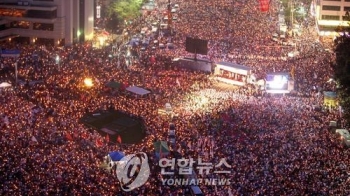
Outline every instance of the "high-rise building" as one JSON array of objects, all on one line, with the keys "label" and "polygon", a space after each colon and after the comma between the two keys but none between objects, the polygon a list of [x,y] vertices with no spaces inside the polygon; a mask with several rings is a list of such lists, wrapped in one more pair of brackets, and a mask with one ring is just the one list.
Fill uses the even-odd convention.
[{"label": "high-rise building", "polygon": [[311,12],[315,14],[318,29],[321,36],[334,36],[338,34],[336,31],[339,27],[345,27],[349,26],[348,22],[350,18],[349,17],[348,15],[350,10],[350,0],[314,0],[312,5],[311,8]]},{"label": "high-rise building", "polygon": [[19,37],[31,43],[43,41],[49,42],[56,45],[69,45],[76,42],[82,42],[93,38],[94,22],[94,0],[0,0],[0,40],[11,39],[14,37]]}]

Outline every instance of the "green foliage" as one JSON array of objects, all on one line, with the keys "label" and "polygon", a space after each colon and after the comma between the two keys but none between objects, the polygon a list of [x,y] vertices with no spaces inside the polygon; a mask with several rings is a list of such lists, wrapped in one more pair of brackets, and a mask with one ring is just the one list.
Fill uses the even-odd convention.
[{"label": "green foliage", "polygon": [[[297,20],[303,20],[306,16],[308,14],[300,12],[302,10],[300,6],[302,6],[295,0],[281,0],[283,9],[284,7],[284,11],[285,19],[286,23],[290,23],[291,21],[292,12],[292,8],[294,9],[293,14],[294,19]],[[310,5],[312,1],[313,0],[305,0],[301,2],[303,2],[304,6],[306,5]],[[295,6],[292,6],[292,2],[293,4]]]},{"label": "green foliage", "polygon": [[111,16],[114,12],[118,18],[119,20],[132,19],[138,17],[140,14],[141,7],[143,2],[142,0],[116,0],[112,1],[110,6],[109,13]]},{"label": "green foliage", "polygon": [[106,26],[106,28],[112,31],[113,32],[117,32],[122,31],[124,23],[125,25],[124,20],[131,20],[139,16],[142,13],[140,12],[143,2],[142,0],[112,0],[110,4],[107,9],[107,14],[108,20]]},{"label": "green foliage", "polygon": [[345,35],[338,37],[335,41],[336,46],[335,50],[336,56],[336,61],[334,67],[334,75],[335,79],[338,84],[338,86],[337,93],[340,100],[340,105],[343,107],[344,111],[344,116],[347,120],[349,124],[350,122],[350,52],[349,54],[350,48],[350,37],[349,37]]}]

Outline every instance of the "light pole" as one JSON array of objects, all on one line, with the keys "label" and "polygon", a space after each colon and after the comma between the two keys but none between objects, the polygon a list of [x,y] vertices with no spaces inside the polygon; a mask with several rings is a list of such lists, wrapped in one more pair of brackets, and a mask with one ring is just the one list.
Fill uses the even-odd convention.
[{"label": "light pole", "polygon": [[171,4],[170,0],[168,0],[168,8],[167,6],[168,10],[168,22],[167,20],[168,24],[168,28],[170,29],[170,33],[172,36],[172,17],[171,8]]},{"label": "light pole", "polygon": [[15,65],[15,82],[17,87],[18,81],[18,67],[17,69],[18,65],[18,60],[16,60]]},{"label": "light pole", "polygon": [[57,64],[59,69],[60,69],[60,58],[57,54],[55,59],[56,63]]}]

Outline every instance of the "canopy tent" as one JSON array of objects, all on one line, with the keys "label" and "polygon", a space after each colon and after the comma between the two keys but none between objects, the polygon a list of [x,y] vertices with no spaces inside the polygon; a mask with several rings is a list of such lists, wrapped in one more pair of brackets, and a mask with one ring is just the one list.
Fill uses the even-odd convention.
[{"label": "canopy tent", "polygon": [[170,151],[166,141],[157,141],[153,143],[156,154],[168,154]]},{"label": "canopy tent", "polygon": [[126,155],[122,152],[118,151],[113,151],[115,152],[111,152],[108,154],[110,158],[113,162],[118,161],[119,161]]},{"label": "canopy tent", "polygon": [[107,82],[106,86],[114,89],[119,89],[121,87],[121,83],[115,82],[116,81],[112,81],[108,83]]},{"label": "canopy tent", "polygon": [[2,82],[0,85],[0,88],[11,87],[12,85],[10,83],[6,82]]},{"label": "canopy tent", "polygon": [[140,95],[145,95],[150,93],[151,92],[147,90],[136,86],[131,86],[127,88],[126,89],[126,90],[135,94]]}]

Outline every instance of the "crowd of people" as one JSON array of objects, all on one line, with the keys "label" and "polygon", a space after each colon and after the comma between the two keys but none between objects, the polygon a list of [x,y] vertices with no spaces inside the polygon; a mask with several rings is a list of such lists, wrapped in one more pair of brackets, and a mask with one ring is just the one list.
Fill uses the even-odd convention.
[{"label": "crowd of people", "polygon": [[[179,152],[185,158],[205,158],[207,162],[218,163],[223,157],[231,167],[229,174],[197,174],[199,178],[228,178],[232,184],[223,186],[199,186],[205,195],[350,195],[349,152],[329,129],[329,122],[340,118],[338,110],[322,110],[323,97],[318,95],[322,90],[334,88],[327,81],[333,76],[329,61],[333,58],[331,53],[321,49],[322,45],[309,35],[298,37],[304,43],[297,48],[303,52],[296,58],[286,60],[279,58],[256,58],[260,56],[282,57],[286,55],[287,50],[282,49],[271,40],[271,35],[277,27],[275,21],[279,7],[278,2],[273,2],[269,13],[260,13],[255,1],[202,1],[179,1],[178,20],[174,25],[176,33],[172,39],[177,47],[173,50],[145,50],[140,61],[128,66],[122,56],[119,67],[117,58],[109,58],[111,48],[93,49],[91,45],[81,44],[61,48],[50,46],[25,45],[8,42],[2,44],[4,48],[21,48],[20,58],[1,58],[1,67],[8,68],[1,75],[1,81],[16,77],[13,70],[16,62],[18,67],[18,79],[23,82],[11,88],[1,89],[0,98],[0,138],[0,195],[184,195],[188,193],[189,186],[163,186],[157,157],[154,152],[153,141],[167,140],[169,118],[160,116],[156,111],[170,102],[177,117],[170,120],[176,126],[176,145],[170,150]],[[240,63],[252,67],[256,75],[262,78],[267,72],[288,71],[295,65],[296,96],[282,96],[276,95],[258,96],[248,88],[235,88],[225,89],[217,88],[218,83],[208,74],[196,71],[178,69],[172,65],[172,58],[187,54],[181,45],[187,35],[209,40],[209,57],[214,61],[221,60]],[[107,109],[111,104],[117,109],[143,118],[148,133],[141,143],[129,145],[109,143],[92,129],[77,122],[88,111]],[[130,192],[123,192],[117,178],[100,167],[104,157],[111,151],[121,151],[127,154],[146,152],[149,158],[151,175],[146,184]],[[128,95],[124,92],[112,93],[106,90],[105,84],[113,80],[128,85],[141,86],[152,91],[150,96],[140,99]],[[140,18],[129,27],[138,29],[146,24],[148,18]],[[94,87],[86,87],[83,82],[85,78],[92,78]],[[104,141],[102,146],[94,145],[97,138]],[[151,64],[146,60],[153,55],[155,59]],[[55,61],[55,55],[60,56],[60,62]],[[33,53],[40,55],[39,59],[34,58]],[[175,156],[171,152],[167,158]]]}]

